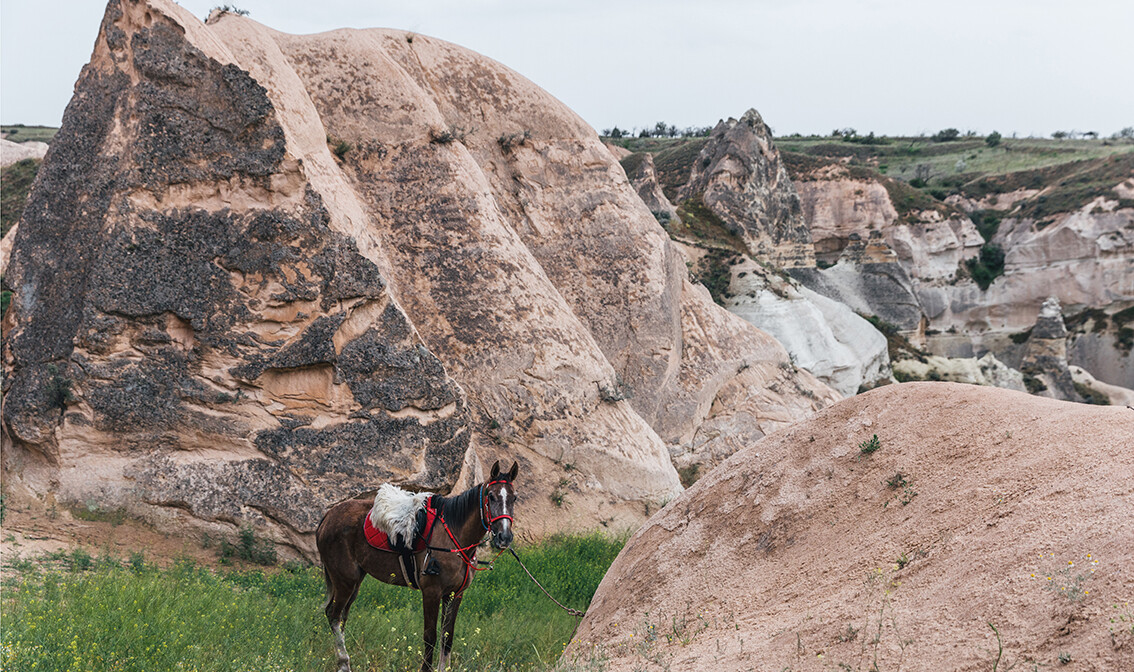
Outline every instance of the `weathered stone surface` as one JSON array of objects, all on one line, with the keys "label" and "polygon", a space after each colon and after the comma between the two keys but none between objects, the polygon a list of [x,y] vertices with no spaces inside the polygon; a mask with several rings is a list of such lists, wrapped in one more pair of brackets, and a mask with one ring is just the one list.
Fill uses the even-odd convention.
[{"label": "weathered stone surface", "polygon": [[0,138],[0,167],[6,167],[25,159],[43,159],[49,147],[46,143],[34,141],[19,143]]},{"label": "weathered stone surface", "polygon": [[91,65],[87,66],[15,245],[15,328],[5,341],[8,394],[4,416],[18,452],[6,451],[5,469],[32,495],[127,504],[136,512],[210,522],[265,521],[279,540],[309,549],[311,526],[328,503],[391,479],[438,491],[479,478],[481,460],[516,459],[523,464],[522,509],[532,531],[639,522],[652,506],[681,490],[674,464],[710,466],[755,438],[831,402],[837,395],[811,375],[782,368],[788,356],[773,339],[720,308],[689,282],[683,259],[592,130],[558,101],[505,67],[448,43],[391,30],[345,30],[311,36],[287,36],[230,13],[214,13],[207,27],[167,0],[111,2]]},{"label": "weathered stone surface", "polygon": [[[13,330],[6,334],[5,423],[15,444],[6,448],[5,470],[33,493],[108,507],[128,506],[135,514],[160,517],[179,510],[200,521],[271,520],[274,537],[304,550],[325,506],[386,478],[443,490],[456,481],[469,440],[464,394],[422,343],[388,291],[376,263],[364,255],[288,148],[279,116],[267,90],[241,69],[193,17],[168,2],[109,4],[98,43],[26,208],[12,256]],[[32,451],[45,459],[16,459],[12,450]]]},{"label": "weathered stone surface", "polygon": [[1041,381],[1043,389],[1033,390],[1035,394],[1068,401],[1083,401],[1074,386],[1067,359],[1067,330],[1064,323],[1059,303],[1055,297],[1048,297],[1044,302],[1036,322],[1024,346],[1020,367],[1023,373]]},{"label": "weathered stone surface", "polygon": [[923,342],[926,320],[913,285],[903,266],[878,232],[872,232],[868,241],[863,241],[853,232],[837,264],[827,269],[811,268],[793,268],[788,271],[792,277],[811,290],[845,304],[859,314],[876,316],[884,321],[894,325],[916,344]]},{"label": "weathered stone surface", "polygon": [[905,359],[893,363],[893,368],[896,376],[901,376],[901,380],[943,380],[953,382],[998,387],[1022,392],[1027,391],[1023,375],[1020,371],[1009,367],[990,352],[981,357],[952,358],[935,355],[925,356],[925,361],[914,359]]},{"label": "weathered stone surface", "polygon": [[743,263],[733,266],[729,298],[724,302],[730,311],[771,334],[788,350],[793,365],[807,370],[844,396],[854,395],[862,387],[872,387],[890,376],[890,367],[886,338],[866,320],[856,314],[844,304],[821,295],[791,280],[770,272],[752,260],[746,259]]},{"label": "weathered stone surface", "polygon": [[626,171],[628,178],[642,200],[659,221],[677,220],[678,216],[676,208],[665,195],[659,183],[653,156],[649,153],[636,153],[620,159],[621,164]]},{"label": "weathered stone surface", "polygon": [[750,109],[738,120],[731,118],[716,125],[693,167],[688,182],[679,192],[679,200],[698,198],[737,235],[744,241],[753,257],[784,267],[813,266],[815,262],[811,234],[803,215],[800,199],[773,144],[771,131],[756,110]]}]

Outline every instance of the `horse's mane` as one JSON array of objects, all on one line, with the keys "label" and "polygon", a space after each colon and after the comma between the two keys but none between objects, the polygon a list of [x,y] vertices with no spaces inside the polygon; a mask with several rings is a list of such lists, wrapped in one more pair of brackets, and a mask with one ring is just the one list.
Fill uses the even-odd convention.
[{"label": "horse's mane", "polygon": [[478,484],[457,495],[449,497],[433,496],[434,507],[440,509],[442,516],[453,524],[465,521],[472,511],[479,512],[480,507],[479,496],[481,485]]}]

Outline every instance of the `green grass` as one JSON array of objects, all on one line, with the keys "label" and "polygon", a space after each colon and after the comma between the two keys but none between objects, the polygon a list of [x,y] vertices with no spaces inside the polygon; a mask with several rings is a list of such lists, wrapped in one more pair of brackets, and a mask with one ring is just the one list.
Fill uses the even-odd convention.
[{"label": "green grass", "polygon": [[58,127],[36,126],[27,126],[23,124],[16,124],[14,125],[6,125],[0,126],[0,133],[3,133],[6,139],[12,142],[21,142],[36,141],[50,143],[58,131]]},{"label": "green grass", "polygon": [[[61,670],[123,671],[206,670],[218,672],[334,669],[333,639],[321,609],[325,592],[320,569],[293,565],[278,571],[214,571],[186,561],[164,569],[142,562],[138,556],[125,563],[83,554],[77,561],[60,553],[62,565],[45,568],[24,562],[14,578],[6,579],[2,598],[4,626],[0,641],[0,667],[6,670]],[[455,670],[545,670],[553,665],[572,635],[577,621],[547,600],[527,578],[511,556],[501,556],[493,571],[479,573],[467,593],[458,620],[454,650]],[[416,669],[420,662],[422,620],[420,593],[366,579],[344,632],[356,672]],[[543,543],[518,549],[520,556],[553,595],[569,606],[584,609],[624,541],[598,535],[551,538]]]},{"label": "green grass", "polygon": [[0,172],[0,237],[7,234],[8,230],[17,222],[22,214],[28,196],[35,177],[42,162],[36,159],[25,159],[16,163],[4,168]]}]

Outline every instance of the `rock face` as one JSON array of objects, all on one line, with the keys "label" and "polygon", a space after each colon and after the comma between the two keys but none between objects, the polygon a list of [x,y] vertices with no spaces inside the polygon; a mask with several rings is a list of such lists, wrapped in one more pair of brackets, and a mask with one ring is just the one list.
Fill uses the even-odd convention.
[{"label": "rock face", "polygon": [[674,220],[678,218],[677,210],[665,195],[659,183],[655,165],[653,155],[648,153],[638,153],[623,157],[620,160],[628,178],[642,200],[659,221]]},{"label": "rock face", "polygon": [[[714,305],[704,290],[690,285],[682,258],[592,130],[558,101],[505,67],[448,43],[392,30],[343,30],[312,36],[287,36],[230,13],[215,12],[206,26],[168,0],[114,0],[108,7],[91,62],[85,69],[21,222],[9,271],[16,293],[5,338],[5,483],[29,496],[126,508],[137,515],[222,530],[245,521],[262,523],[273,537],[303,552],[326,505],[389,480],[441,492],[479,478],[481,459],[519,459],[525,476],[520,508],[531,531],[587,526],[603,519],[634,523],[655,503],[681,491],[673,459],[709,466],[772,429],[809,415],[836,395],[808,373],[784,370],[788,355],[773,339]],[[555,486],[565,489],[556,505],[547,495]]]},{"label": "rock face", "polygon": [[699,199],[745,243],[752,256],[785,268],[814,265],[814,253],[810,232],[803,215],[800,199],[772,141],[771,131],[756,110],[751,109],[740,118],[722,121],[714,128],[692,167],[688,182],[679,192],[679,200]]},{"label": "rock face", "polygon": [[855,395],[861,387],[872,387],[891,376],[886,338],[866,320],[859,316],[845,304],[816,293],[792,280],[770,272],[750,258],[741,263],[731,267],[730,296],[724,302],[729,311],[771,334],[789,351],[793,364],[810,372],[844,396]]},{"label": "rock face", "polygon": [[6,139],[0,139],[0,167],[6,167],[25,159],[42,159],[50,146],[46,143],[35,141],[20,143],[13,142]]},{"label": "rock face", "polygon": [[916,359],[905,359],[893,363],[894,374],[901,380],[939,380],[978,385],[998,387],[1022,392],[1027,390],[1023,374],[1018,370],[1009,367],[990,352],[979,358],[950,358],[933,355],[925,357],[923,361]]},{"label": "rock face", "polygon": [[1044,303],[1040,314],[1025,344],[1020,367],[1021,371],[1035,380],[1032,384],[1036,393],[1053,398],[1071,401],[1082,401],[1081,396],[1076,392],[1067,359],[1067,340],[1068,332],[1064,323],[1058,299],[1050,296]]},{"label": "rock face", "polygon": [[896,255],[883,240],[880,232],[873,231],[867,241],[862,241],[858,234],[851,233],[837,264],[827,269],[811,268],[796,268],[788,270],[791,276],[813,291],[845,304],[857,313],[877,316],[883,321],[894,325],[916,345],[924,343],[926,320],[911,280]]},{"label": "rock face", "polygon": [[[946,383],[910,383],[886,386],[846,400],[733,456],[647,522],[628,542],[604,578],[564,660],[604,659],[607,669],[680,670],[810,670],[849,669],[988,670],[997,661],[1029,660],[1056,668],[1065,652],[1085,670],[1123,670],[1134,665],[1134,631],[1114,627],[1115,604],[1134,590],[1134,506],[1129,475],[1134,472],[1134,411],[1066,403],[994,388]],[[874,436],[881,447],[866,456],[859,447]]]}]

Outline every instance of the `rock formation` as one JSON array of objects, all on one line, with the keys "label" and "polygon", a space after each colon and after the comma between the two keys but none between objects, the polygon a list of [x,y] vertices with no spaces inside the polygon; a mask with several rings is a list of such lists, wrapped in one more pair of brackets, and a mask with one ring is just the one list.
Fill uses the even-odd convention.
[{"label": "rock formation", "polygon": [[813,291],[845,304],[860,314],[876,316],[885,322],[893,325],[917,346],[924,344],[926,321],[912,283],[903,266],[878,231],[873,231],[865,243],[857,233],[848,234],[848,244],[842,253],[837,264],[827,269],[798,267],[788,270],[792,277]]},{"label": "rock formation", "polygon": [[660,222],[666,222],[677,219],[678,215],[675,207],[665,195],[658,181],[653,155],[648,153],[637,153],[625,157],[620,160],[629,180],[644,203]]},{"label": "rock formation", "polygon": [[1020,366],[1021,371],[1028,377],[1029,391],[1053,398],[1071,401],[1082,401],[1081,396],[1076,392],[1068,363],[1066,346],[1068,333],[1064,323],[1058,299],[1050,296],[1045,302],[1025,344]]},{"label": "rock formation", "polygon": [[772,335],[790,352],[793,364],[810,372],[844,396],[854,395],[863,387],[870,388],[890,378],[890,365],[886,338],[866,320],[858,315],[845,304],[817,293],[801,285],[789,276],[781,276],[746,258],[742,263],[731,266],[730,296],[723,301],[728,310]]},{"label": "rock formation", "polygon": [[810,233],[802,211],[799,197],[772,141],[771,131],[756,110],[750,109],[740,118],[720,122],[713,130],[692,166],[688,181],[678,194],[678,200],[699,199],[735,234],[742,239],[753,257],[785,268],[814,265],[814,252]]},{"label": "rock formation", "polygon": [[49,147],[47,143],[32,141],[20,143],[10,141],[6,139],[0,139],[0,167],[5,167],[26,159],[43,159]]},{"label": "rock formation", "polygon": [[[844,401],[735,455],[651,518],[628,542],[604,578],[563,660],[603,660],[607,669],[680,670],[829,670],[834,669],[985,670],[1021,659],[1056,668],[1065,653],[1086,670],[1122,670],[1134,665],[1134,637],[1124,596],[1134,593],[1134,505],[1129,474],[1134,473],[1134,413],[1126,408],[1065,403],[994,388],[946,383],[912,383],[882,387]],[[874,436],[877,450],[864,454]]]},{"label": "rock formation", "polygon": [[837,396],[808,373],[792,371],[786,353],[772,338],[713,304],[705,290],[689,284],[682,257],[636,194],[610,152],[576,115],[531,83],[495,62],[448,43],[395,30],[343,30],[312,36],[286,36],[233,13],[214,12],[206,26],[169,0],[113,0],[16,235],[10,273],[16,292],[5,337],[4,473],[10,493],[129,509],[134,515],[222,530],[244,522],[262,523],[273,537],[303,552],[326,505],[389,480],[441,492],[479,478],[481,459],[519,458],[524,475],[520,509],[529,530],[570,528],[607,520],[636,523],[652,505],[681,491],[674,463],[707,467],[769,431],[805,417]]}]

